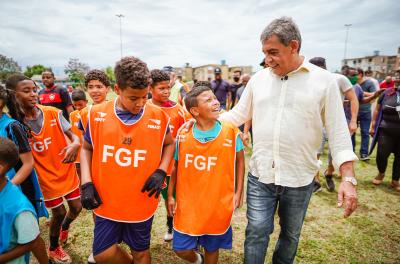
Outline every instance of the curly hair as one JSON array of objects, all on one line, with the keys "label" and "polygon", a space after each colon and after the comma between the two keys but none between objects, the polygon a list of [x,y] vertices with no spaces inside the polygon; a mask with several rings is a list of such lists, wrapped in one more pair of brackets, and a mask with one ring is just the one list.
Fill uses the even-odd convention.
[{"label": "curly hair", "polygon": [[115,72],[116,82],[118,86],[122,90],[128,88],[139,89],[143,89],[147,88],[150,82],[150,73],[148,69],[147,64],[135,57],[131,56],[129,57],[125,57],[120,60],[116,64],[114,72]]},{"label": "curly hair", "polygon": [[89,82],[93,80],[97,80],[107,87],[111,86],[110,85],[110,81],[108,77],[105,73],[104,71],[95,69],[88,72],[85,77],[85,86],[87,87]]},{"label": "curly hair", "polygon": [[150,72],[152,82],[151,85],[153,86],[158,83],[164,81],[170,81],[170,74],[165,71],[157,69],[155,69]]},{"label": "curly hair", "polygon": [[192,89],[199,86],[205,86],[210,88],[211,89],[212,89],[211,82],[207,81],[197,81],[194,85]]}]

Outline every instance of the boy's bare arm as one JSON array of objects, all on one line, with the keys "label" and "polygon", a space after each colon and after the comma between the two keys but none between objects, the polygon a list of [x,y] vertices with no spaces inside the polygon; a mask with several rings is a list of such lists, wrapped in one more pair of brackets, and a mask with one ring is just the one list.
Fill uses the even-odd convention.
[{"label": "boy's bare arm", "polygon": [[159,169],[164,170],[162,171],[167,171],[168,168],[174,153],[175,147],[175,141],[171,134],[172,133],[167,133],[166,137],[165,138],[163,147],[161,160],[160,162]]},{"label": "boy's bare arm", "polygon": [[174,168],[170,177],[170,180],[168,188],[168,208],[167,208],[169,215],[173,216],[175,213],[175,202],[174,195],[176,183],[177,175],[177,171],[178,161],[175,161]]},{"label": "boy's bare arm", "polygon": [[36,258],[40,264],[45,264],[49,263],[48,257],[47,255],[45,243],[43,239],[39,235],[36,239],[36,241],[31,251]]},{"label": "boy's bare arm", "polygon": [[81,152],[80,160],[81,172],[81,183],[82,185],[89,182],[92,182],[91,173],[91,165],[93,149],[91,144],[84,140],[83,147],[82,145]]},{"label": "boy's bare arm", "polygon": [[75,161],[76,160],[80,145],[80,142],[79,137],[72,132],[70,128],[69,130],[68,130],[64,132],[67,137],[71,140],[71,143],[66,146],[61,152],[59,155],[64,155],[63,163],[70,163]]},{"label": "boy's bare arm", "polygon": [[24,255],[26,253],[35,250],[38,254],[37,247],[43,246],[42,250],[44,250],[44,255],[43,257],[43,252],[39,255],[40,259],[38,258],[39,263],[42,264],[48,263],[48,261],[45,248],[44,247],[44,243],[40,244],[40,241],[44,242],[43,241],[40,236],[39,234],[38,237],[34,240],[28,243],[24,244],[17,245],[16,247],[5,253],[1,254],[0,255],[0,263],[6,263],[19,257]]},{"label": "boy's bare arm", "polygon": [[243,196],[244,177],[245,169],[245,163],[244,150],[240,150],[242,151],[237,152],[236,161],[236,167],[235,184],[236,188],[235,193],[235,206],[236,208],[240,208],[242,206]]}]

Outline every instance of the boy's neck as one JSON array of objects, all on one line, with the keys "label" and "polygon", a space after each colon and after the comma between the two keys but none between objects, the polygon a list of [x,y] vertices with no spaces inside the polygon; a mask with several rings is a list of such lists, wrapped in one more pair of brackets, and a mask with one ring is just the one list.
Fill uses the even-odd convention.
[{"label": "boy's neck", "polygon": [[155,100],[154,99],[154,98],[152,98],[151,101],[153,104],[160,107],[164,105],[166,103],[164,102],[159,101]]},{"label": "boy's neck", "polygon": [[217,121],[218,120],[212,119],[207,119],[197,118],[196,121],[196,125],[197,129],[198,129],[202,131],[207,131],[213,128],[215,125]]},{"label": "boy's neck", "polygon": [[23,108],[23,112],[24,112],[26,118],[30,119],[34,119],[36,117],[37,111],[37,107],[32,107],[34,108]]},{"label": "boy's neck", "polygon": [[7,179],[6,179],[5,175],[1,175],[3,176],[0,176],[0,192],[3,190],[7,183]]}]

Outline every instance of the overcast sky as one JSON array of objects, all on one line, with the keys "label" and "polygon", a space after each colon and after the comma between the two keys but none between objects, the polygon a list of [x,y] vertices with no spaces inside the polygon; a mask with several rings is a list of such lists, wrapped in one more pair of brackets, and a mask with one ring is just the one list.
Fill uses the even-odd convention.
[{"label": "overcast sky", "polygon": [[322,56],[327,58],[328,67],[331,71],[339,68],[344,54],[345,24],[352,23],[349,35],[347,58],[371,55],[375,49],[386,55],[395,55],[400,44],[400,0],[365,1],[361,0],[316,1],[252,0],[239,1],[229,0],[215,0],[199,1],[177,0],[155,1],[146,0],[126,1],[96,0],[91,1],[77,0],[54,1],[46,0],[1,0],[0,31],[0,54],[13,58],[22,66],[40,64],[53,67],[59,74],[69,58],[77,58],[95,68],[103,68],[109,65],[113,66],[120,56],[119,20],[115,15],[121,13],[125,16],[122,21],[123,54],[136,56],[147,62],[150,68],[161,67],[165,65],[180,66],[187,62],[195,66],[211,63],[218,63],[224,58],[229,65],[253,65],[256,71],[263,56],[259,39],[260,34],[265,26],[273,19],[284,15],[292,17],[299,26],[303,38],[302,53],[308,57]]}]

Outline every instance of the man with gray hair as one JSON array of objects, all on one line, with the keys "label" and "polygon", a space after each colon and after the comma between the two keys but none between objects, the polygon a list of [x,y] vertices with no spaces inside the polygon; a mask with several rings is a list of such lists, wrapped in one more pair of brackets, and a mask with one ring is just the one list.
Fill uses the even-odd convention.
[{"label": "man with gray hair", "polygon": [[272,263],[293,263],[297,249],[301,230],[313,188],[313,179],[318,167],[316,156],[322,135],[322,126],[326,127],[334,164],[340,171],[342,179],[338,192],[338,207],[345,205],[344,217],[348,217],[357,207],[356,181],[352,164],[357,158],[353,151],[337,83],[334,76],[327,71],[309,63],[300,53],[302,39],[297,25],[288,16],[273,20],[261,34],[262,50],[266,57],[265,62],[269,67],[258,72],[251,78],[238,103],[232,110],[221,115],[220,120],[231,122],[238,127],[252,118],[254,151],[250,161],[247,189],[247,213],[248,225],[246,231],[244,262],[250,264],[264,263],[270,235],[274,228],[274,216],[277,209],[281,229],[272,259]]}]

